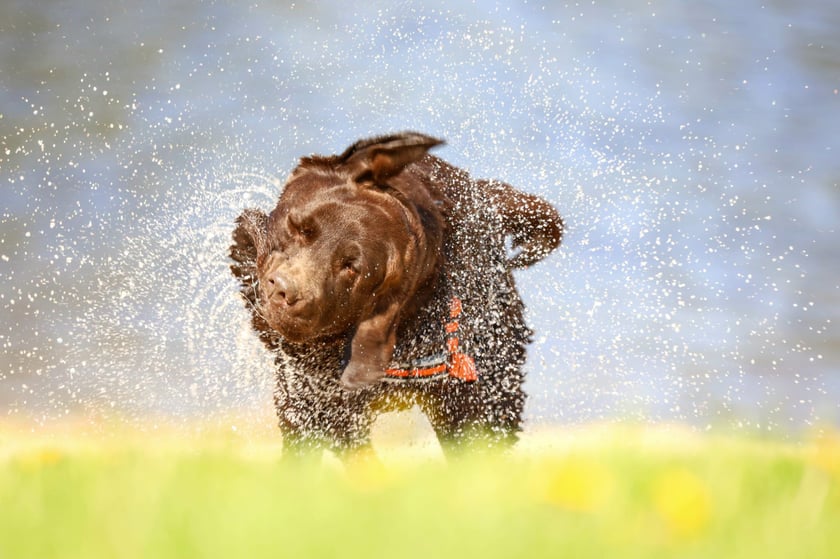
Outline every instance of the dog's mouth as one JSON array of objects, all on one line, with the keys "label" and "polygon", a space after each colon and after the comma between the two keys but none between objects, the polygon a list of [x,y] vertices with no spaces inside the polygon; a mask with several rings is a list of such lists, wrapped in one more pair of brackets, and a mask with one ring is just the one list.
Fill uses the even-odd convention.
[{"label": "dog's mouth", "polygon": [[292,319],[279,320],[275,319],[268,321],[270,327],[279,333],[285,340],[295,343],[302,343],[313,340],[317,337],[311,330],[305,322]]},{"label": "dog's mouth", "polygon": [[302,343],[331,338],[341,334],[349,328],[320,312],[317,305],[311,304],[306,305],[307,308],[299,307],[300,302],[294,306],[282,305],[268,305],[264,307],[263,315],[270,327],[276,331],[288,341],[294,343]]},{"label": "dog's mouth", "polygon": [[272,305],[265,309],[264,315],[270,327],[280,333],[283,337],[289,341],[299,343],[313,340],[319,337],[319,329],[316,324],[312,320],[298,316],[290,312],[288,306],[284,305]]}]

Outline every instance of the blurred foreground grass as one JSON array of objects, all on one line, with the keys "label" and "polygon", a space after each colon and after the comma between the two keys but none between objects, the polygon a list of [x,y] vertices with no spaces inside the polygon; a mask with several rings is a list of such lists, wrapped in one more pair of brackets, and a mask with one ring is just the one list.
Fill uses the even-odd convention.
[{"label": "blurred foreground grass", "polygon": [[329,459],[297,464],[280,463],[279,435],[265,426],[241,426],[231,421],[195,429],[154,426],[141,430],[109,426],[70,425],[47,432],[0,422],[0,559],[50,558],[319,557],[568,557],[827,558],[840,556],[840,437],[826,434],[794,445],[737,437],[704,436],[680,427],[649,428],[603,425],[572,429],[544,429],[527,435],[516,451],[508,455],[467,455],[444,464],[438,448],[428,441],[400,447],[401,428],[380,427],[376,438],[379,461],[358,459],[343,466]]}]

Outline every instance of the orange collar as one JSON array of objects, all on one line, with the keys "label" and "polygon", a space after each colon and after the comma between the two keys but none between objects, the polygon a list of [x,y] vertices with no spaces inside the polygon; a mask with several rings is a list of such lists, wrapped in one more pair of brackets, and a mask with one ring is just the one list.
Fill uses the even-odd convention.
[{"label": "orange collar", "polygon": [[416,379],[428,379],[438,377],[449,376],[469,382],[477,381],[478,376],[473,358],[460,351],[458,334],[459,324],[458,319],[462,311],[461,300],[453,296],[450,303],[450,321],[445,325],[446,335],[446,353],[438,355],[411,363],[403,368],[398,367],[387,369],[385,373],[386,378],[403,380]]}]

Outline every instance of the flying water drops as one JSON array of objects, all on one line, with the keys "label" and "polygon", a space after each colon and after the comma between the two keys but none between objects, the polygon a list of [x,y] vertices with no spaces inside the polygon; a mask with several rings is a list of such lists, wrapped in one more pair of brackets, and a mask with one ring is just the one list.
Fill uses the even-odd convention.
[{"label": "flying water drops", "polygon": [[[273,362],[253,335],[226,258],[233,221],[244,207],[271,208],[298,156],[338,152],[358,138],[410,128],[447,139],[439,155],[479,177],[500,179],[552,201],[568,227],[562,248],[543,263],[516,276],[536,335],[528,359],[528,419],[566,424],[595,420],[682,421],[697,425],[788,431],[840,419],[834,306],[838,288],[831,266],[839,258],[832,239],[838,216],[830,129],[818,109],[837,109],[836,87],[812,79],[822,58],[804,59],[759,39],[775,28],[794,45],[835,44],[824,38],[796,35],[783,13],[767,6],[753,15],[750,29],[737,28],[737,6],[705,6],[702,19],[677,10],[591,4],[571,6],[423,5],[411,2],[404,6],[325,10],[255,5],[235,13],[202,3],[173,13],[141,9],[130,17],[112,5],[102,8],[108,17],[65,21],[57,7],[31,6],[3,29],[9,73],[0,92],[0,180],[3,190],[0,248],[0,413],[46,421],[79,413],[141,421],[150,414],[188,416],[270,408]],[[757,39],[750,57],[738,57],[744,32]]]}]

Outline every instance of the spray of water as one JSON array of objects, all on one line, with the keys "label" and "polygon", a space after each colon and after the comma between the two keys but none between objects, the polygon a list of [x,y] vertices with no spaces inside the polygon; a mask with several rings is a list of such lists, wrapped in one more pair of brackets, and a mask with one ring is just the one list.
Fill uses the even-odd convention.
[{"label": "spray of water", "polygon": [[[497,6],[478,18],[468,8],[411,6],[352,13],[254,6],[233,15],[211,5],[194,8],[165,23],[142,11],[138,20],[113,12],[76,43],[52,27],[12,35],[11,86],[3,89],[0,177],[3,187],[0,305],[0,410],[47,420],[78,412],[142,419],[149,412],[185,415],[260,408],[270,401],[271,361],[252,334],[225,257],[233,219],[245,206],[272,207],[287,172],[300,154],[338,152],[357,138],[411,127],[449,140],[441,156],[481,177],[498,178],[552,200],[569,225],[564,247],[547,262],[518,276],[537,337],[529,358],[529,417],[564,422],[624,418],[779,428],[835,420],[840,388],[824,358],[833,313],[822,309],[816,286],[824,279],[811,253],[837,255],[820,244],[828,233],[790,225],[797,215],[787,188],[804,188],[808,177],[764,156],[765,129],[717,108],[699,101],[691,85],[709,85],[713,54],[702,39],[657,35],[657,14],[598,6],[510,11]],[[588,35],[582,22],[602,27],[601,40]],[[43,64],[24,57],[35,48],[44,53]],[[57,17],[49,8],[30,8],[46,18]],[[683,69],[670,68],[681,55],[689,60]],[[728,33],[697,24],[714,38]],[[624,16],[636,26],[616,24]]]}]

